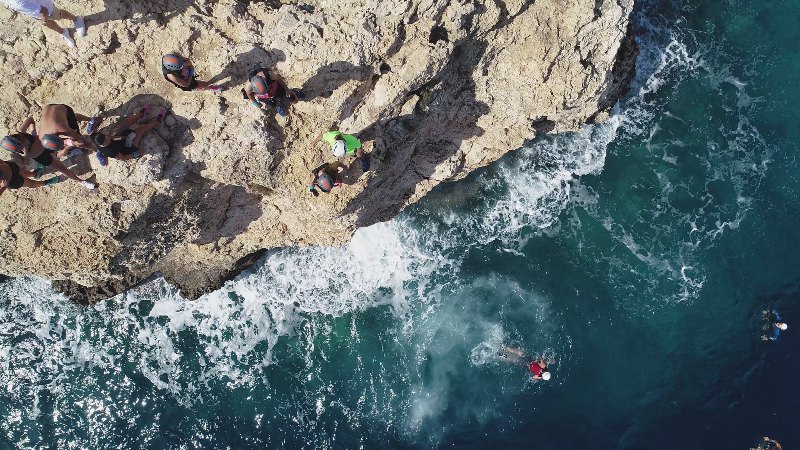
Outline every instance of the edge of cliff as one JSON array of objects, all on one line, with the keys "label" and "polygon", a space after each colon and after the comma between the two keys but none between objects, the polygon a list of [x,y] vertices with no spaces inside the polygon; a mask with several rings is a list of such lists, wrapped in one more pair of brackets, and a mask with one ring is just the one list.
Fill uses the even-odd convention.
[{"label": "edge of cliff", "polygon": [[[66,182],[49,189],[19,191],[0,197],[0,205],[10,213],[0,221],[0,258],[8,275],[30,274],[51,279],[55,288],[81,304],[109,298],[159,274],[191,299],[218,288],[254,263],[267,249],[301,245],[342,245],[357,228],[388,220],[443,182],[458,180],[544,133],[574,130],[586,123],[605,121],[609,110],[629,88],[638,52],[630,20],[634,0],[553,3],[521,1],[496,2],[491,5],[415,1],[393,2],[376,11],[357,1],[345,14],[333,5],[302,5],[287,1],[258,5],[233,0],[191,2],[184,0],[155,1],[148,8],[119,0],[75,1],[79,13],[87,14],[90,34],[74,53],[67,52],[33,25],[12,14],[1,26],[0,55],[4,73],[18,72],[17,83],[0,87],[0,106],[5,130],[48,103],[104,106],[109,119],[133,113],[145,104],[164,105],[172,111],[164,125],[145,140],[149,153],[140,160],[101,167],[89,158],[73,163],[74,169],[101,182],[99,193],[91,195]],[[360,137],[372,156],[372,168],[365,174],[353,163],[337,193],[311,198],[305,187],[309,169],[330,158],[328,149],[309,145],[316,135],[334,126]],[[288,118],[266,116],[239,99],[238,87],[257,63],[276,66],[291,87],[303,87],[308,100],[293,106]],[[221,96],[175,92],[156,71],[160,55],[175,50],[191,55],[196,66],[229,89]],[[50,61],[49,72],[36,64],[41,60]],[[27,32],[29,39],[12,38]]]}]

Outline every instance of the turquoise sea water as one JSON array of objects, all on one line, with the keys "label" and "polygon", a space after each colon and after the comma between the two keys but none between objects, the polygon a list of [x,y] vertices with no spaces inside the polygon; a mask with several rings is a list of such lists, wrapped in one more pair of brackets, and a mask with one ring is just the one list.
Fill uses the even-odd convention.
[{"label": "turquoise sea water", "polygon": [[[445,185],[391,222],[360,230],[347,248],[274,251],[228,286],[195,302],[183,302],[172,288],[157,280],[110,301],[88,308],[71,305],[40,280],[18,279],[0,285],[0,444],[2,448],[473,448],[598,449],[747,449],[763,434],[779,439],[786,450],[800,446],[799,410],[800,245],[800,179],[797,175],[800,2],[698,1],[642,4],[635,20],[642,52],[632,92],[608,123],[542,139],[459,182]],[[496,350],[503,343],[555,358],[551,382],[530,382],[525,369],[496,360]],[[760,309],[778,308],[791,327],[776,344],[760,342]],[[319,260],[336,261],[335,267],[316,268]]]}]

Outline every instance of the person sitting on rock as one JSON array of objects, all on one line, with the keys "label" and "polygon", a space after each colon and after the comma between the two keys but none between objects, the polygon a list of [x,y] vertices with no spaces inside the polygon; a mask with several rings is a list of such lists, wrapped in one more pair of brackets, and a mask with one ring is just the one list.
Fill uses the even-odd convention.
[{"label": "person sitting on rock", "polygon": [[332,163],[324,163],[311,171],[309,190],[315,197],[319,195],[316,188],[328,194],[333,188],[333,187],[341,185],[341,173],[344,169],[341,164],[337,161]]},{"label": "person sitting on rock", "polygon": [[[156,116],[148,119],[152,107],[146,104],[139,113],[124,118],[119,126],[120,131],[109,136],[103,133],[96,133],[92,138],[97,147],[96,156],[101,166],[107,165],[109,158],[124,160],[141,157],[145,152],[140,149],[141,140],[151,131],[162,122],[167,113],[166,108],[161,108],[157,111]],[[134,131],[132,127],[137,123],[141,124]]]},{"label": "person sitting on rock", "polygon": [[167,81],[184,91],[205,90],[209,90],[216,94],[222,91],[221,87],[202,81],[198,81],[196,72],[190,60],[176,53],[167,54],[162,57],[162,74]]},{"label": "person sitting on rock", "polygon": [[29,171],[22,169],[17,163],[10,161],[4,161],[0,160],[0,196],[4,193],[6,189],[16,190],[22,187],[31,188],[36,188],[49,185],[53,185],[59,181],[59,177],[55,176],[45,181],[40,181],[31,179],[35,174]]},{"label": "person sitting on rock", "polygon": [[311,144],[312,146],[323,140],[329,144],[335,157],[341,158],[347,155],[353,156],[362,160],[362,169],[365,173],[369,169],[370,163],[370,157],[368,153],[364,153],[361,141],[352,135],[343,133],[337,130],[333,130],[322,134],[313,140]]},{"label": "person sitting on rock", "polygon": [[[37,166],[34,172],[35,177],[41,176],[48,167],[52,167],[73,180],[78,182],[87,189],[95,189],[98,185],[89,181],[84,181],[62,163],[58,158],[54,157],[54,152],[46,148],[35,134],[28,134],[26,124],[33,123],[32,118],[27,118],[19,132],[5,137],[0,140],[0,148],[10,153],[15,163],[20,167]],[[46,135],[42,137],[50,146],[63,146],[63,141],[58,137],[51,135]]]},{"label": "person sitting on rock", "polygon": [[62,104],[50,104],[43,107],[41,118],[39,122],[39,132],[41,136],[48,135],[52,135],[60,137],[64,140],[64,147],[56,153],[60,157],[72,157],[82,154],[82,151],[87,145],[80,132],[79,121],[84,122],[88,122],[90,117],[80,114],[75,113],[70,106]]},{"label": "person sitting on rock", "polygon": [[260,67],[250,72],[249,79],[242,90],[244,98],[249,99],[252,105],[262,109],[266,109],[271,106],[275,108],[278,114],[285,117],[287,114],[287,109],[290,104],[306,97],[302,91],[289,89],[286,83],[275,69],[271,69]]},{"label": "person sitting on rock", "polygon": [[60,34],[64,42],[71,48],[75,48],[75,43],[68,29],[61,28],[54,20],[62,19],[73,20],[77,36],[83,37],[86,33],[86,29],[83,17],[74,15],[68,12],[55,7],[52,0],[0,0],[4,4],[9,8],[18,12],[40,20],[43,26],[55,31]]}]

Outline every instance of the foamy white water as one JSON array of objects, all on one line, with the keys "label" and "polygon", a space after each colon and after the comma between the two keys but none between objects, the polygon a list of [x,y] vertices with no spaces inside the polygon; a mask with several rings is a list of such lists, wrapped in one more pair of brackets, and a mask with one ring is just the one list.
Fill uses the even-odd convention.
[{"label": "foamy white water", "polygon": [[[682,36],[651,27],[657,38],[645,42],[633,95],[607,123],[543,139],[500,162],[465,187],[478,205],[429,211],[424,202],[395,220],[358,231],[350,244],[340,249],[313,248],[273,250],[249,272],[197,301],[188,302],[160,279],[106,302],[86,308],[71,305],[39,279],[19,279],[3,285],[0,327],[0,383],[7,417],[1,430],[19,447],[52,440],[46,434],[65,435],[61,447],[100,448],[114,421],[147,423],[141,439],[158,442],[160,418],[147,416],[153,404],[164,402],[198,410],[220,403],[224,393],[255,390],[275,409],[254,414],[260,427],[286,417],[317,447],[333,447],[337,426],[364,427],[374,422],[396,434],[441,436],[453,420],[492,421],[500,414],[492,400],[524,389],[533,395],[545,387],[526,381],[527,374],[495,360],[495,349],[504,342],[556,358],[557,385],[568,382],[578,356],[563,319],[552,307],[557,304],[592,304],[593,292],[577,288],[558,298],[540,292],[536,270],[522,282],[492,264],[498,252],[520,267],[534,259],[537,240],[573,244],[605,270],[592,276],[606,280],[619,308],[634,316],[648,315],[677,301],[694,301],[705,286],[706,269],[699,255],[721,237],[739,227],[770,163],[770,149],[748,118],[760,100],[748,92],[748,86]],[[662,111],[665,100],[653,98],[665,86],[696,81],[709,83],[720,92],[722,106],[736,111],[736,124],[722,128],[703,148],[691,147],[685,136],[697,119]],[[626,192],[605,191],[596,181],[609,155],[636,161],[637,178]],[[453,389],[452,374],[468,370],[508,380],[470,397]],[[338,382],[326,373],[354,359],[346,380]],[[464,417],[448,417],[448,407],[456,397],[465,404]],[[213,422],[200,420],[190,428],[199,436],[213,433]],[[631,145],[618,155],[620,138]],[[675,122],[669,129],[661,124],[666,117]],[[52,419],[54,432],[41,424]],[[613,242],[608,252],[602,240]]]}]

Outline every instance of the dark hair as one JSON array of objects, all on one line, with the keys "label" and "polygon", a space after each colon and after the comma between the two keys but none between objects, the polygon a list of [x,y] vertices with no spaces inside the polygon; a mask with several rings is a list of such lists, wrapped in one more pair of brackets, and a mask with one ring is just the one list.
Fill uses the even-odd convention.
[{"label": "dark hair", "polygon": [[22,141],[23,140],[27,142],[27,146],[30,147],[33,143],[35,141],[35,137],[34,137],[28,133],[26,133],[19,132],[11,135],[10,136],[17,139]]},{"label": "dark hair", "polygon": [[93,136],[93,140],[95,144],[101,147],[103,147],[107,145],[108,144],[107,140],[107,136],[103,133],[98,132]]}]

